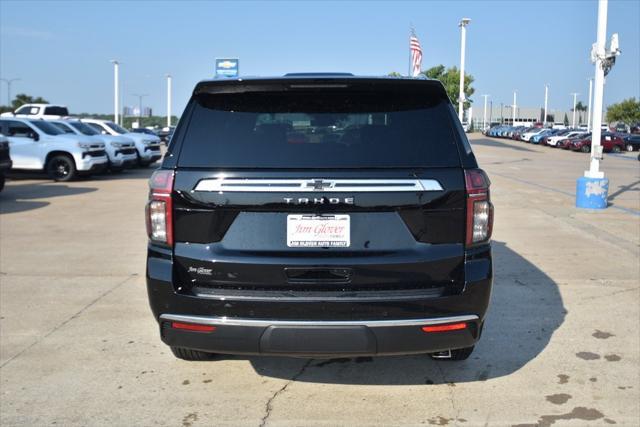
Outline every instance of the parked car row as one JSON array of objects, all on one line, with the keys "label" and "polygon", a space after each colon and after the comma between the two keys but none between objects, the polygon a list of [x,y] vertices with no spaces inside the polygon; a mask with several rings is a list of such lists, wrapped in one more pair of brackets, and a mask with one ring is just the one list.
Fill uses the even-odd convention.
[{"label": "parked car row", "polygon": [[[2,113],[0,117],[16,117],[34,119],[43,119],[47,120],[64,119],[71,116],[67,107],[63,105],[36,103],[30,104],[25,104],[16,109],[13,113],[10,112]],[[130,131],[134,133],[142,133],[158,137],[163,142],[168,144],[175,130],[175,126],[168,126],[161,128],[135,128]]]},{"label": "parked car row", "polygon": [[[504,138],[535,144],[566,149],[575,151],[590,152],[591,148],[591,132],[581,129],[556,129],[539,127],[509,126],[494,126],[486,131],[485,135],[493,137]],[[607,129],[603,129],[601,136],[601,144],[605,152],[635,151],[640,149],[640,135],[611,132]]]},{"label": "parked car row", "polygon": [[170,140],[173,135],[175,128],[175,126],[169,126],[157,129],[143,128],[135,128],[130,131],[136,133],[140,133],[144,134],[157,136],[160,140],[166,144],[168,144]]},{"label": "parked car row", "polygon": [[[126,168],[137,166],[145,167],[161,158],[160,138],[156,136],[131,132],[108,120],[66,118],[31,115],[0,116],[0,134],[4,135],[0,140],[0,180],[4,183],[4,172],[8,169],[21,170],[44,171],[52,179],[59,181],[68,181],[80,176],[85,176],[106,171],[119,172]],[[46,106],[29,107],[25,108],[38,108],[46,113]],[[8,168],[5,157],[9,159]]]}]

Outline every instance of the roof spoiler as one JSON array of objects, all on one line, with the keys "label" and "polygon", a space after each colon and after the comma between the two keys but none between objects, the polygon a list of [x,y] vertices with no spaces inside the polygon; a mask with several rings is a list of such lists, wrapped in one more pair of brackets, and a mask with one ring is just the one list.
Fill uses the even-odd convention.
[{"label": "roof spoiler", "polygon": [[295,72],[293,73],[286,73],[283,77],[330,77],[334,76],[339,77],[354,76],[354,73],[344,72]]}]

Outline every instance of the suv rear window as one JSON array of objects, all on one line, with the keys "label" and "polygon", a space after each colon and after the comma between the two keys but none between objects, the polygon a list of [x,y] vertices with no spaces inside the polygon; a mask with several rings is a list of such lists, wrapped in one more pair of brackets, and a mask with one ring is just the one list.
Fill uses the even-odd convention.
[{"label": "suv rear window", "polygon": [[318,90],[312,91],[255,92],[228,94],[201,93],[194,96],[192,109],[177,165],[185,167],[257,168],[372,168],[425,167],[455,167],[461,165],[456,143],[453,112],[448,99],[405,91],[394,91],[388,89],[379,91]]}]

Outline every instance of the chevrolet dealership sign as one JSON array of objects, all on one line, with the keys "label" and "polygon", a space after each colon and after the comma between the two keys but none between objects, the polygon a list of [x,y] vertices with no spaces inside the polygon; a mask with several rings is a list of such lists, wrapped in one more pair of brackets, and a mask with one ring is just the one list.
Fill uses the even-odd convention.
[{"label": "chevrolet dealership sign", "polygon": [[239,58],[216,58],[215,63],[215,77],[218,78],[224,77],[228,78],[239,77]]}]

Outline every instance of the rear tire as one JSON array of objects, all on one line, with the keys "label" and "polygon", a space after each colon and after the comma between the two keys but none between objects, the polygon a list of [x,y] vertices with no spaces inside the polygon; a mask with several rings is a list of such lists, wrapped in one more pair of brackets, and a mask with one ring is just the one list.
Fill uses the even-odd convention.
[{"label": "rear tire", "polygon": [[458,349],[451,350],[451,357],[446,359],[438,358],[434,358],[434,360],[441,361],[462,361],[468,359],[474,350],[474,346]]},{"label": "rear tire", "polygon": [[192,361],[209,361],[215,359],[215,354],[189,349],[178,347],[170,346],[171,350],[175,357],[183,360]]},{"label": "rear tire", "polygon": [[590,151],[590,147],[587,145],[583,145],[580,150],[584,153],[589,153]]},{"label": "rear tire", "polygon": [[626,145],[626,149],[629,153],[630,152],[634,151],[634,146],[630,144],[628,144]]},{"label": "rear tire", "polygon": [[77,172],[74,159],[67,155],[62,154],[53,156],[48,160],[45,168],[48,176],[52,179],[59,182],[65,182],[73,180],[77,177]]}]

